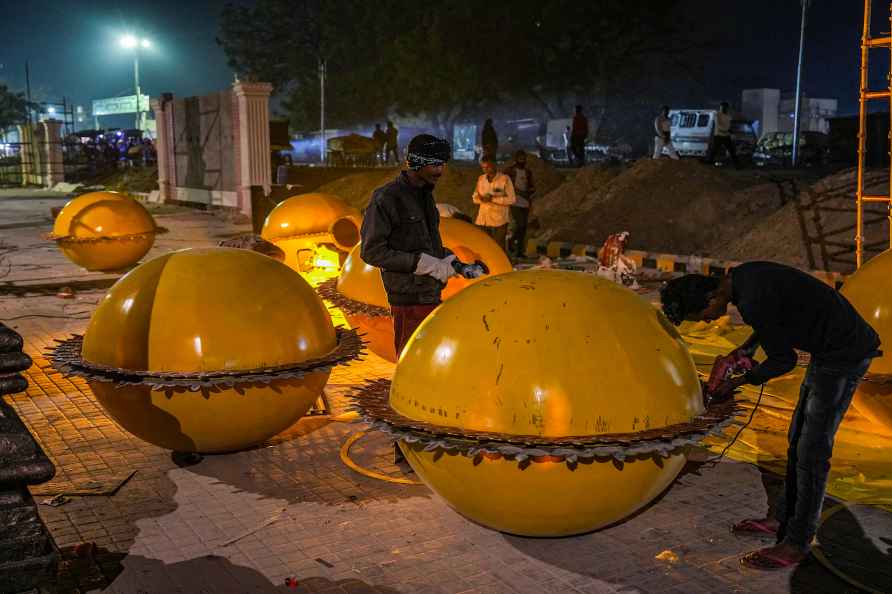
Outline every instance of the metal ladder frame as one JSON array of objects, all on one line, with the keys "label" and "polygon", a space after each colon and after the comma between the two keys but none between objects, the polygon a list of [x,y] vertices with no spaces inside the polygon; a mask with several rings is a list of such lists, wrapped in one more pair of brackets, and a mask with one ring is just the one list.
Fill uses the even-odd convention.
[{"label": "metal ladder frame", "polygon": [[[864,203],[885,203],[889,210],[888,216],[890,239],[890,247],[892,247],[892,170],[890,170],[890,191],[885,195],[873,195],[865,194],[863,185],[864,177],[867,124],[866,102],[872,100],[885,99],[890,101],[890,111],[892,111],[892,71],[889,75],[889,88],[882,91],[868,91],[868,69],[869,49],[886,48],[892,52],[892,36],[871,38],[871,0],[865,0],[861,53],[859,110],[858,160],[856,190],[856,233],[855,237],[856,269],[861,267],[863,263],[864,239],[863,229],[864,223]],[[890,25],[892,25],[892,3],[890,3]],[[892,125],[890,127],[889,139],[892,143]]]}]

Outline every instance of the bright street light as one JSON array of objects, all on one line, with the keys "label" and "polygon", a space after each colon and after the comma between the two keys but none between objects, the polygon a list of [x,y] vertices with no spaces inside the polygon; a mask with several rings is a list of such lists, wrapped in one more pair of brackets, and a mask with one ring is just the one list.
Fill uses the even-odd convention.
[{"label": "bright street light", "polygon": [[134,79],[136,106],[136,127],[141,130],[140,92],[139,79],[139,48],[147,49],[152,46],[150,40],[143,38],[139,39],[131,34],[125,34],[120,39],[121,46],[128,49],[134,49]]}]

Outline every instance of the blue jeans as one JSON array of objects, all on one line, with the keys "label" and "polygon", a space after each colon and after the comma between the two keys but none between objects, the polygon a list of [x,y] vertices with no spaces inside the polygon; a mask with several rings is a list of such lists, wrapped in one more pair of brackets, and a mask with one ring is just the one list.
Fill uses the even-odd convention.
[{"label": "blue jeans", "polygon": [[778,503],[776,516],[781,525],[778,534],[778,541],[793,545],[804,551],[808,550],[816,532],[826,489],[834,440],[839,425],[851,403],[855,391],[871,363],[871,357],[855,364],[841,365],[810,363],[800,390],[800,396],[788,434],[789,443],[785,484]]}]

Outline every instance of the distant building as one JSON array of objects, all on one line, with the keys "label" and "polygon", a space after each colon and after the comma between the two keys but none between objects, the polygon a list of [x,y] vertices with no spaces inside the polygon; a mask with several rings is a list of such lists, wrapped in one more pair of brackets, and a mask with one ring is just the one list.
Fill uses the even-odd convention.
[{"label": "distant building", "polygon": [[742,92],[741,112],[744,118],[752,121],[757,136],[760,137],[765,134],[778,131],[778,116],[780,105],[780,91],[776,89],[747,89]]},{"label": "distant building", "polygon": [[[779,89],[747,89],[742,92],[742,113],[745,118],[753,121],[758,136],[774,132],[792,132],[794,125],[795,97],[793,93],[781,93]],[[803,95],[800,114],[800,130],[806,131],[830,133],[830,119],[836,117],[838,110],[838,100],[830,98],[814,98]]]}]

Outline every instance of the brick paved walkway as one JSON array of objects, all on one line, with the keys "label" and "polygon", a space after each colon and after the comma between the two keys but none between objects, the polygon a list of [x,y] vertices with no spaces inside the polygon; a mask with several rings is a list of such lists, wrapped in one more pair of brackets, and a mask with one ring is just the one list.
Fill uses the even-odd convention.
[{"label": "brick paved walkway", "polygon": [[[9,399],[56,464],[59,473],[52,483],[34,488],[38,502],[60,491],[116,491],[112,494],[75,496],[59,507],[40,505],[41,514],[65,556],[62,591],[171,594],[272,592],[403,593],[538,593],[665,592],[690,594],[720,592],[855,592],[814,561],[794,571],[758,574],[742,570],[738,556],[757,543],[732,537],[727,528],[734,519],[764,514],[772,480],[750,465],[724,461],[714,466],[691,464],[664,496],[641,513],[609,529],[573,538],[535,539],[503,535],[465,520],[425,487],[389,483],[356,474],[341,462],[338,451],[345,439],[365,425],[309,416],[263,446],[244,452],[187,460],[131,437],[105,415],[83,380],[63,378],[49,366],[41,351],[55,339],[85,329],[87,316],[104,291],[85,289],[72,301],[50,295],[0,296],[0,318],[22,333],[35,364],[28,374],[30,389]],[[210,215],[191,213],[162,221],[173,230],[155,249],[163,252],[175,243],[210,244],[212,235],[235,231]],[[335,415],[343,411],[345,391],[365,379],[390,375],[393,366],[371,354],[364,363],[335,370],[326,391]],[[390,444],[377,433],[365,435],[352,449],[353,459],[361,465],[392,476],[403,475],[389,460]],[[31,250],[25,264],[48,266],[47,278],[77,275],[50,250]],[[891,525],[874,510],[851,510],[849,525]],[[93,541],[99,548],[94,558],[75,557],[72,546]],[[0,238],[25,245],[39,229],[28,228]],[[873,537],[876,564],[889,559],[879,539]],[[288,578],[297,579],[296,588],[285,585]],[[869,541],[864,532],[852,538]],[[37,314],[56,317],[16,317]]]}]

